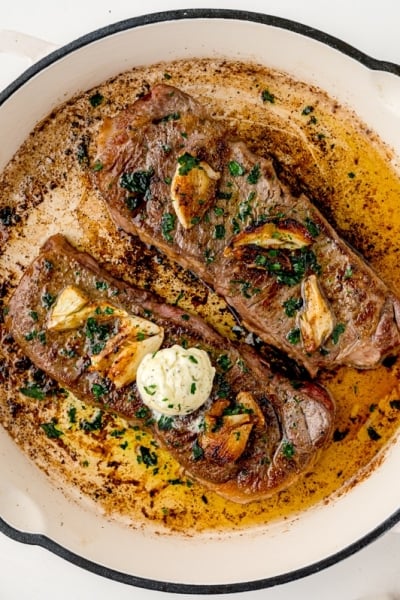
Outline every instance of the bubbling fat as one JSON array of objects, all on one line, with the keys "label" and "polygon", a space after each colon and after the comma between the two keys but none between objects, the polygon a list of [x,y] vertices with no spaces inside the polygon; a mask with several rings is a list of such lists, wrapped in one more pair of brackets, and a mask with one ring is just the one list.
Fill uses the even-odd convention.
[{"label": "bubbling fat", "polygon": [[[281,73],[256,64],[201,59],[164,63],[129,71],[59,107],[34,130],[0,177],[1,301],[3,310],[15,284],[46,238],[61,231],[75,246],[87,251],[115,276],[148,288],[190,312],[197,312],[225,336],[235,339],[241,331],[224,302],[198,280],[134,238],[117,233],[103,204],[88,183],[84,170],[98,166],[89,164],[92,141],[103,118],[114,115],[155,83],[166,80],[202,101],[216,119],[224,119],[234,135],[242,138],[257,154],[274,156],[281,175],[296,189],[306,191],[345,239],[361,251],[393,291],[400,288],[398,244],[400,237],[400,182],[394,154],[354,114],[321,91]],[[150,435],[115,416],[86,405],[39,373],[24,357],[4,330],[0,347],[0,421],[19,446],[54,481],[65,481],[65,488],[89,498],[101,511],[134,527],[152,525],[158,530],[190,534],[202,531],[242,529],[261,525],[276,519],[287,518],[344,492],[374,469],[399,428],[400,414],[399,364],[393,358],[377,369],[363,372],[348,368],[321,374],[321,382],[332,392],[338,407],[334,438],[311,471],[287,490],[261,502],[238,505],[221,498],[190,479],[167,452],[158,447]]]}]

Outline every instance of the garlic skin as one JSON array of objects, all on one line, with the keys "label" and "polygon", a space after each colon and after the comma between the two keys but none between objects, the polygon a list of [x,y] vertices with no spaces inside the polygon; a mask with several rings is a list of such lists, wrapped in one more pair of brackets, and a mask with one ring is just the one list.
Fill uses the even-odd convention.
[{"label": "garlic skin", "polygon": [[143,403],[151,409],[164,415],[173,416],[180,416],[192,413],[205,403],[211,394],[215,370],[206,351],[196,348],[185,349],[177,344],[168,348],[164,348],[154,353],[146,355],[139,364],[136,376],[137,387]]}]

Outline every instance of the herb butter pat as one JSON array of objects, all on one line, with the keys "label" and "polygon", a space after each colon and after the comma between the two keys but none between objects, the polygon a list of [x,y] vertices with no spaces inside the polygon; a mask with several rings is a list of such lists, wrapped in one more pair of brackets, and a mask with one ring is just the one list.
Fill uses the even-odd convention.
[{"label": "herb butter pat", "polygon": [[138,390],[143,402],[151,409],[165,415],[175,416],[188,414],[193,412],[206,402],[211,392],[215,371],[210,361],[208,354],[203,350],[196,348],[183,349],[179,344],[145,356],[139,365],[136,379]]}]

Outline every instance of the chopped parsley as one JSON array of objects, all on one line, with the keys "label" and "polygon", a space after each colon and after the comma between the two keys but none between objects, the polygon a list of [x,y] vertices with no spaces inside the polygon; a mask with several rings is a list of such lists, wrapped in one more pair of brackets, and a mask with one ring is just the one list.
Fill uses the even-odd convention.
[{"label": "chopped parsley", "polygon": [[186,175],[194,168],[199,168],[200,160],[189,153],[186,152],[178,158],[178,164],[180,165],[178,171],[179,175]]},{"label": "chopped parsley", "polygon": [[174,112],[165,115],[159,119],[155,119],[152,123],[156,124],[167,122],[180,120],[181,116],[179,112]]},{"label": "chopped parsley", "polygon": [[316,238],[319,234],[319,229],[317,225],[311,219],[307,217],[305,220],[305,225],[308,231],[313,238]]},{"label": "chopped parsley", "polygon": [[104,291],[108,289],[108,285],[107,282],[103,281],[96,281],[95,285],[97,290]]},{"label": "chopped parsley", "polygon": [[251,184],[257,184],[259,180],[261,174],[260,170],[260,166],[257,162],[253,167],[247,177],[247,182]]},{"label": "chopped parsley", "polygon": [[102,170],[104,165],[103,164],[102,162],[98,161],[97,161],[93,164],[92,169],[92,171],[97,172]]},{"label": "chopped parsley", "polygon": [[62,431],[56,427],[57,423],[56,421],[52,420],[52,421],[45,423],[41,423],[40,425],[43,430],[49,439],[50,438],[56,439],[63,435]]},{"label": "chopped parsley", "polygon": [[56,299],[56,296],[53,295],[48,292],[45,292],[41,298],[43,307],[47,309],[49,309],[54,303]]},{"label": "chopped parsley", "polygon": [[206,249],[204,253],[205,260],[206,264],[210,264],[211,263],[215,260],[215,256],[211,250],[210,249]]},{"label": "chopped parsley", "polygon": [[161,220],[161,231],[163,236],[166,241],[171,242],[174,240],[171,234],[175,227],[175,223],[176,219],[175,215],[171,213],[163,213]]},{"label": "chopped parsley", "polygon": [[34,329],[24,335],[26,341],[31,341],[37,338],[37,331]]},{"label": "chopped parsley", "polygon": [[236,235],[237,234],[241,231],[241,229],[240,225],[237,220],[238,219],[232,218],[232,233]]},{"label": "chopped parsley", "polygon": [[261,93],[261,97],[263,102],[266,103],[266,102],[273,103],[275,102],[275,97],[268,89],[264,89]]},{"label": "chopped parsley", "polygon": [[246,171],[243,165],[236,161],[230,161],[228,164],[228,168],[230,175],[234,177],[243,176],[246,172]]},{"label": "chopped parsley", "polygon": [[20,388],[19,392],[27,397],[35,399],[42,400],[45,398],[45,393],[38,385],[33,383],[30,383],[25,386]]},{"label": "chopped parsley", "polygon": [[243,280],[231,280],[230,283],[235,285],[239,285],[239,288],[241,293],[244,297],[249,299],[253,297],[253,295],[257,294],[261,291],[260,288],[254,287],[251,283],[251,282]]},{"label": "chopped parsley", "polygon": [[230,200],[232,197],[232,193],[230,192],[224,192],[219,190],[216,194],[216,198],[219,199],[226,200]]},{"label": "chopped parsley", "polygon": [[91,389],[93,394],[96,399],[98,399],[105,395],[107,393],[107,389],[106,386],[102,385],[103,384],[94,383]]},{"label": "chopped parsley", "polygon": [[140,454],[137,456],[137,460],[139,464],[144,464],[147,468],[152,466],[156,466],[158,462],[157,454],[146,447],[141,445],[139,449]]},{"label": "chopped parsley", "polygon": [[157,422],[157,425],[160,430],[167,431],[172,429],[173,422],[173,418],[169,416],[161,415]]},{"label": "chopped parsley", "polygon": [[89,101],[92,107],[96,107],[100,105],[103,101],[104,100],[104,96],[101,93],[97,92],[96,93],[91,96],[90,95]]},{"label": "chopped parsley", "polygon": [[190,388],[190,394],[194,395],[196,392],[196,387],[197,387],[195,382],[192,382]]},{"label": "chopped parsley", "polygon": [[94,355],[99,354],[103,349],[111,333],[111,329],[110,324],[100,323],[93,317],[89,317],[86,323],[85,332],[86,336],[89,341],[90,352]]},{"label": "chopped parsley", "polygon": [[345,271],[344,275],[344,279],[346,280],[352,278],[353,274],[353,270],[351,266],[348,266]]},{"label": "chopped parsley", "polygon": [[215,215],[218,216],[223,216],[224,214],[224,209],[221,207],[215,206],[213,209]]},{"label": "chopped parsley", "polygon": [[223,354],[218,357],[216,361],[220,368],[225,372],[229,370],[232,366],[232,364],[228,355],[227,354]]},{"label": "chopped parsley", "polygon": [[334,328],[331,335],[332,341],[335,346],[338,342],[340,337],[344,332],[346,328],[346,326],[342,323],[338,323]]},{"label": "chopped parsley", "polygon": [[71,424],[75,424],[76,422],[76,415],[77,411],[76,407],[72,406],[70,406],[67,413],[69,421]]},{"label": "chopped parsley", "polygon": [[196,364],[198,364],[198,361],[196,357],[192,355],[189,355],[188,359],[192,362]]},{"label": "chopped parsley", "polygon": [[98,411],[91,420],[87,420],[85,419],[81,420],[79,425],[80,429],[86,432],[89,432],[97,430],[101,430],[103,425],[102,420],[102,415],[103,415],[102,411]]},{"label": "chopped parsley", "polygon": [[192,447],[192,454],[193,460],[197,461],[203,457],[204,453],[203,449],[202,449],[197,440],[196,439]]},{"label": "chopped parsley", "polygon": [[303,299],[301,297],[297,298],[293,297],[283,302],[283,308],[284,306],[286,316],[291,317],[293,317],[298,310],[302,307],[303,303]]},{"label": "chopped parsley", "polygon": [[301,338],[301,333],[299,328],[293,328],[287,335],[287,340],[293,345],[295,345],[299,343]]},{"label": "chopped parsley", "polygon": [[151,396],[154,396],[156,392],[157,388],[157,385],[155,384],[151,384],[148,386],[144,386],[144,389],[147,394]]},{"label": "chopped parsley", "polygon": [[221,224],[216,224],[214,230],[214,238],[217,239],[224,239],[226,233],[225,226]]},{"label": "chopped parsley", "polygon": [[[321,268],[313,251],[308,248],[302,248],[301,250],[292,252],[288,256],[291,267],[289,270],[286,266],[287,262],[279,260],[280,252],[275,250],[270,250],[267,254],[261,255],[257,255],[256,260],[256,264],[266,269],[271,274],[275,276],[278,282],[285,285],[292,286],[299,284],[309,271],[320,274]],[[264,256],[265,258],[258,258],[258,256]]]},{"label": "chopped parsley", "polygon": [[150,187],[151,179],[154,173],[153,169],[151,168],[148,170],[142,170],[131,172],[125,172],[121,175],[120,180],[120,186],[125,189],[129,192],[136,195],[142,199],[147,199],[150,193]]},{"label": "chopped parsley", "polygon": [[295,451],[294,445],[290,442],[287,441],[283,443],[282,448],[282,454],[286,457],[284,458],[290,459],[294,457]]},{"label": "chopped parsley", "polygon": [[144,419],[148,418],[149,414],[149,410],[146,406],[142,406],[136,410],[135,415],[136,418]]}]

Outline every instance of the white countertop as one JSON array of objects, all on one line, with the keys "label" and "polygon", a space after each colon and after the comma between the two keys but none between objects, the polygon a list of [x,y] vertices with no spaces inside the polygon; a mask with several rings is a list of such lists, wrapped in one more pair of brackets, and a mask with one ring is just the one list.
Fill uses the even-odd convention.
[{"label": "white countertop", "polygon": [[[75,0],[34,0],[4,0],[0,4],[0,90],[31,64],[29,53],[37,59],[52,49],[101,26],[140,14],[180,8],[228,8],[250,10],[292,19],[324,31],[341,39],[376,58],[400,63],[399,8],[398,0],[328,0],[221,0],[217,3],[192,0],[148,0],[142,5],[124,0],[98,0],[86,3]],[[116,599],[121,600],[136,597],[146,600],[177,597],[172,594],[140,589],[106,579],[83,570],[39,547],[21,544],[0,534],[0,600],[45,600],[55,597],[59,600]],[[371,545],[336,565],[304,579],[275,588],[220,597],[244,599],[283,600],[318,598],[329,600],[393,599],[400,598],[400,535],[390,531]],[[18,32],[44,40],[49,44],[39,44],[29,38],[15,36],[13,32]],[[9,54],[11,48],[18,54]]]}]

